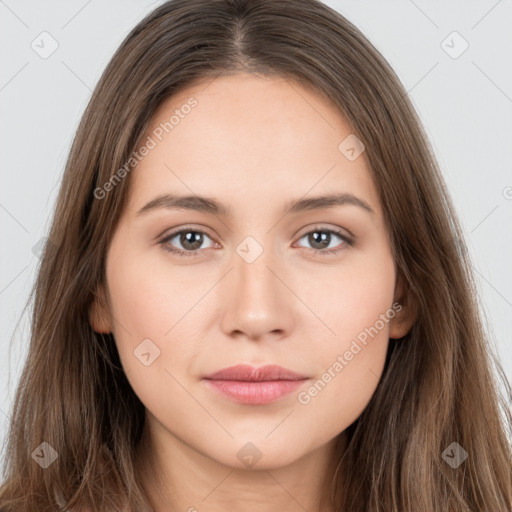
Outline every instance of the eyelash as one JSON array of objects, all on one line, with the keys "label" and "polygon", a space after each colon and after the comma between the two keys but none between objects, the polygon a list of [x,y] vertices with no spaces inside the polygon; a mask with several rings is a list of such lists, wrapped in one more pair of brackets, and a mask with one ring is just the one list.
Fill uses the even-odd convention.
[{"label": "eyelash", "polygon": [[[185,227],[170,234],[163,239],[159,243],[165,251],[176,255],[179,257],[197,257],[199,250],[189,251],[184,251],[179,249],[171,248],[167,243],[181,233],[193,232],[202,234],[211,238],[204,230],[189,228]],[[299,240],[314,232],[324,232],[334,234],[344,241],[349,248],[355,245],[355,241],[341,232],[333,229],[324,229],[315,227],[301,236]],[[343,244],[339,249],[323,250],[321,249],[305,248],[311,251],[316,255],[319,254],[325,256],[333,256],[346,248]]]}]

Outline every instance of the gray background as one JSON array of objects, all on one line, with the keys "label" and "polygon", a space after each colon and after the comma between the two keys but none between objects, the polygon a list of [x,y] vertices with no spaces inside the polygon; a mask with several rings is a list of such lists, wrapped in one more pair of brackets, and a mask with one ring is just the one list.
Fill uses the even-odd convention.
[{"label": "gray background", "polygon": [[[340,1],[326,1],[360,28],[391,64],[404,84],[427,130],[466,234],[480,291],[481,305],[493,338],[493,344],[508,375],[512,380],[512,267],[512,45],[512,0],[450,1],[405,0],[387,1]],[[29,332],[29,313],[21,314],[40,262],[32,249],[46,233],[72,137],[94,86],[111,56],[132,27],[161,2],[125,0],[88,0],[46,1],[0,0],[0,173],[0,228],[1,232],[0,275],[0,443],[4,440],[6,423],[27,347]],[[48,58],[42,58],[32,47],[32,43],[41,52],[51,50],[52,38],[59,46]],[[469,47],[459,56],[466,40]],[[39,36],[44,30],[52,36]],[[456,30],[462,38],[451,35]]]}]

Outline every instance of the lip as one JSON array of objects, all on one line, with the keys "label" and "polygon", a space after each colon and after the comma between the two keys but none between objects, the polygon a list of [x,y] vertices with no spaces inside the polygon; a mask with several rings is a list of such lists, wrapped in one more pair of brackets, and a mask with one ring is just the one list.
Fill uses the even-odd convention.
[{"label": "lip", "polygon": [[283,380],[298,380],[305,379],[308,377],[277,365],[265,365],[258,368],[245,364],[239,364],[234,366],[228,367],[208,375],[203,378],[210,380],[227,380],[238,381],[257,382]]},{"label": "lip", "polygon": [[271,403],[292,392],[302,385],[308,377],[276,365],[267,365],[257,368],[244,364],[229,367],[205,376],[203,380],[216,391],[240,403],[255,405]]}]

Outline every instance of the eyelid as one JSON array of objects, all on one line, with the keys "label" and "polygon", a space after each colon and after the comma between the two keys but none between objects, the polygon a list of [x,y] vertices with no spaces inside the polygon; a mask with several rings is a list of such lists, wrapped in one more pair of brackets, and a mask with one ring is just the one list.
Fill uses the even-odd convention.
[{"label": "eyelid", "polygon": [[[319,231],[331,233],[340,238],[342,241],[341,245],[346,247],[335,249],[317,249],[298,246],[316,254],[321,254],[326,256],[333,255],[341,251],[345,248],[351,247],[356,245],[356,238],[347,228],[333,227],[329,227],[328,225],[319,223],[303,228],[303,233],[294,235],[295,244],[307,235],[315,231]],[[198,232],[206,235],[212,240],[214,244],[218,244],[214,236],[210,235],[209,229],[203,226],[198,227],[191,225],[183,225],[178,227],[167,230],[159,239],[157,243],[163,247],[169,253],[185,257],[193,257],[198,256],[207,249],[200,249],[192,251],[187,251],[177,248],[170,249],[165,246],[168,242],[183,232],[191,231],[192,232]],[[350,234],[344,234],[345,231]]]},{"label": "eyelid", "polygon": [[[320,223],[316,223],[303,228],[297,232],[294,238],[301,238],[312,231],[318,230],[319,231],[331,231],[341,236],[342,234],[348,238],[355,239],[355,235],[349,230],[345,228],[342,228],[339,226],[332,225]],[[302,234],[298,234],[302,232]]]},{"label": "eyelid", "polygon": [[[208,236],[212,240],[214,244],[218,244],[216,237],[211,234],[209,229],[203,226],[199,226],[199,227],[191,225],[183,225],[178,227],[169,229],[164,232],[161,236],[157,237],[157,243],[161,244],[174,238],[183,232],[196,232],[204,234]],[[188,251],[192,253],[194,252],[198,253],[200,250],[195,251]]]},{"label": "eyelid", "polygon": [[[327,257],[336,255],[340,252],[352,247],[356,247],[356,237],[351,234],[349,235],[344,233],[343,228],[337,227],[329,227],[328,225],[320,224],[308,226],[302,234],[298,236],[296,236],[297,242],[294,242],[294,246],[303,238],[309,234],[318,231],[331,233],[338,237],[342,242],[340,243],[341,247],[332,249],[319,249],[303,247],[307,251]],[[350,233],[347,229],[346,231]]]},{"label": "eyelid", "polygon": [[202,232],[206,234],[213,239],[216,237],[212,234],[210,229],[202,225],[190,225],[186,224],[184,225],[180,225],[173,228],[169,228],[165,230],[162,234],[155,237],[156,241],[160,242],[171,237],[171,238],[175,236],[181,232],[186,230],[193,231]]}]

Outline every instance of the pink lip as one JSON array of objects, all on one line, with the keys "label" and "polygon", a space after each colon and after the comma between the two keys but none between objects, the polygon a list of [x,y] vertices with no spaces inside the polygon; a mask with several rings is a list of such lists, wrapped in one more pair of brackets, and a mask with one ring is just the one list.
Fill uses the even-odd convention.
[{"label": "pink lip", "polygon": [[253,405],[270,403],[300,387],[308,377],[276,365],[268,365],[258,368],[242,364],[224,369],[206,376],[204,380],[216,390],[238,402]]}]

